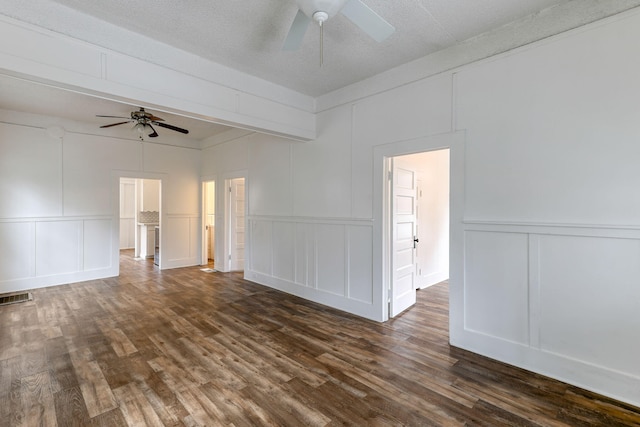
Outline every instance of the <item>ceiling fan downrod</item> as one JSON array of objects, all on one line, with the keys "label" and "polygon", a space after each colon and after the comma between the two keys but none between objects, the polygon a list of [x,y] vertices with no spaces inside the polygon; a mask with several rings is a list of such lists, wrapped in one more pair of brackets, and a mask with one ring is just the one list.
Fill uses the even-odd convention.
[{"label": "ceiling fan downrod", "polygon": [[323,28],[324,28],[323,24],[329,17],[328,13],[323,11],[315,11],[312,17],[319,25],[320,29],[320,67],[324,66],[323,65]]}]

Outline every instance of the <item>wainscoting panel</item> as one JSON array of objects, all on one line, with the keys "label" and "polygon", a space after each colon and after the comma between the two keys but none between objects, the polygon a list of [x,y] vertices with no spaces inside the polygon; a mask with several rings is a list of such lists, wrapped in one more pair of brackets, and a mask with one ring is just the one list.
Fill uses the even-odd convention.
[{"label": "wainscoting panel", "polygon": [[513,342],[528,344],[529,340],[528,297],[528,239],[526,234],[467,231],[465,235],[465,284],[464,288],[465,306],[465,328]]},{"label": "wainscoting panel", "polygon": [[111,219],[99,219],[94,220],[85,220],[84,223],[83,237],[84,271],[109,268],[112,264],[111,254],[112,250],[110,242],[112,223]]},{"label": "wainscoting panel", "polygon": [[[467,220],[464,224],[464,255],[463,302],[452,292],[453,303],[464,307],[464,329],[454,331],[455,340],[453,344],[496,359],[559,379],[563,381],[637,405],[640,400],[640,341],[637,336],[640,326],[640,228],[600,225],[483,222]],[[455,326],[460,319],[452,319]]]},{"label": "wainscoting panel", "polygon": [[251,258],[250,263],[246,263],[246,265],[250,265],[252,270],[268,276],[272,276],[272,250],[273,244],[272,235],[273,223],[269,221],[250,221],[249,227],[251,234],[250,240],[251,242]]},{"label": "wainscoting panel", "polygon": [[135,240],[136,226],[135,219],[131,218],[122,218],[119,220],[120,224],[120,235],[119,239],[120,245],[120,249],[131,249],[135,248]]},{"label": "wainscoting panel", "polygon": [[273,276],[279,279],[293,282],[295,279],[295,263],[291,261],[295,258],[295,234],[296,228],[295,224],[278,222],[274,222],[272,230],[273,234]]},{"label": "wainscoting panel", "polygon": [[373,303],[372,281],[372,262],[373,256],[372,229],[368,226],[358,226],[352,225],[347,227],[348,249],[348,298],[357,300],[371,304]]},{"label": "wainscoting panel", "polygon": [[35,273],[35,224],[32,222],[5,222],[0,224],[0,283],[3,282],[33,276]]},{"label": "wainscoting panel", "polygon": [[[175,268],[199,264],[197,250],[199,242],[200,224],[200,217],[195,214],[186,214],[182,215],[167,215],[165,222],[162,226],[161,233],[167,233],[161,237],[161,246],[160,244],[161,256],[163,259],[162,268]],[[163,245],[162,242],[170,242],[169,245]]]},{"label": "wainscoting panel", "polygon": [[373,309],[372,222],[364,220],[312,218],[299,218],[259,216],[254,215],[249,220],[250,239],[252,249],[245,273],[247,279],[337,308],[346,310],[371,318],[376,317]]},{"label": "wainscoting panel", "polygon": [[640,377],[640,342],[638,338],[640,329],[640,240],[632,239],[606,238],[571,236],[542,236],[540,240],[540,302],[541,306],[540,343],[542,350],[563,355],[596,365],[613,366],[616,370]]},{"label": "wainscoting panel", "polygon": [[10,292],[56,285],[72,282],[77,282],[116,275],[117,267],[111,256],[113,226],[114,222],[113,218],[99,217],[70,219],[57,217],[35,218],[29,221],[5,219],[0,221],[0,292]]},{"label": "wainscoting panel", "polygon": [[45,221],[36,223],[36,276],[48,276],[74,272],[82,270],[82,264],[83,222],[74,220],[72,221]]},{"label": "wainscoting panel", "polygon": [[341,224],[316,224],[316,230],[317,288],[322,291],[341,296],[346,296],[346,270],[347,264],[345,246],[345,226]]},{"label": "wainscoting panel", "polygon": [[295,283],[302,286],[314,286],[315,282],[315,265],[313,261],[315,260],[312,235],[313,237],[313,229],[307,224],[303,224],[297,223],[295,227]]}]

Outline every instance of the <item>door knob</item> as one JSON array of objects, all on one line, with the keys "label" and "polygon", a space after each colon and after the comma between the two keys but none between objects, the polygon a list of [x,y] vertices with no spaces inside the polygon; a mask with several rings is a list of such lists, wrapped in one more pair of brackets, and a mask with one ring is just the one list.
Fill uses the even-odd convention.
[{"label": "door knob", "polygon": [[419,241],[419,239],[418,238],[414,236],[413,242],[414,242],[413,246],[415,250],[416,246],[416,243],[420,242]]}]

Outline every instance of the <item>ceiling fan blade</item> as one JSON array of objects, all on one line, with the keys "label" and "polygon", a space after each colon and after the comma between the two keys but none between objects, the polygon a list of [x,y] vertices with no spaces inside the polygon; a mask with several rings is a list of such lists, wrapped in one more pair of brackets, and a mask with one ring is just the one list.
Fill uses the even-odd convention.
[{"label": "ceiling fan blade", "polygon": [[117,118],[126,119],[130,119],[130,117],[117,116],[107,115],[96,115],[96,117],[111,118]]},{"label": "ceiling fan blade", "polygon": [[376,41],[381,42],[395,32],[395,28],[367,6],[359,0],[348,0],[343,8],[340,12],[344,15]]},{"label": "ceiling fan blade", "polygon": [[151,114],[150,114],[148,118],[150,119],[148,120],[157,121],[164,121],[164,119],[158,117]]},{"label": "ceiling fan blade", "polygon": [[150,123],[148,124],[147,124],[151,129],[153,132],[149,134],[148,133],[148,137],[154,138],[159,136],[159,134],[157,132]]},{"label": "ceiling fan blade", "polygon": [[298,10],[285,41],[283,46],[283,50],[289,51],[293,51],[298,49],[301,44],[303,40],[311,19],[300,10]]},{"label": "ceiling fan blade", "polygon": [[132,120],[130,120],[126,121],[117,123],[110,124],[108,125],[100,126],[100,128],[106,128],[110,127],[124,124],[132,122]]},{"label": "ceiling fan blade", "polygon": [[161,127],[176,131],[184,134],[188,134],[189,132],[188,130],[171,125],[165,123],[157,122],[153,121],[155,122],[152,123]]}]

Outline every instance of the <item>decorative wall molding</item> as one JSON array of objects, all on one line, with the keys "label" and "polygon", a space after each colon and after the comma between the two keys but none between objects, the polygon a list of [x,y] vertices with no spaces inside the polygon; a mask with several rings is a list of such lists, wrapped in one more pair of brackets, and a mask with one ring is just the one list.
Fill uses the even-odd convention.
[{"label": "decorative wall molding", "polygon": [[249,280],[366,317],[375,317],[371,284],[373,272],[372,261],[372,245],[373,225],[370,220],[363,220],[315,218],[296,218],[252,216],[248,218],[248,232],[251,243],[251,249],[245,269],[245,277]]},{"label": "decorative wall molding", "polygon": [[[110,244],[105,245],[115,224],[111,217],[101,216],[88,216],[90,217],[21,219],[16,220],[4,219],[0,220],[0,232],[5,238],[16,242],[10,253],[5,253],[0,262],[0,292],[18,291],[62,284],[102,278],[117,275],[117,261],[112,260]],[[68,238],[70,234],[76,238]]]},{"label": "decorative wall molding", "polygon": [[[640,380],[640,370],[635,362],[640,346],[634,338],[640,315],[636,301],[640,300],[640,288],[629,284],[640,282],[640,231],[634,228],[623,229],[606,225],[596,228],[569,225],[525,224],[507,224],[496,222],[465,221],[464,292],[464,329],[456,331],[452,344],[516,366],[542,373],[572,384],[634,404],[640,403],[640,392],[637,385]],[[489,312],[498,314],[487,316]]]}]

